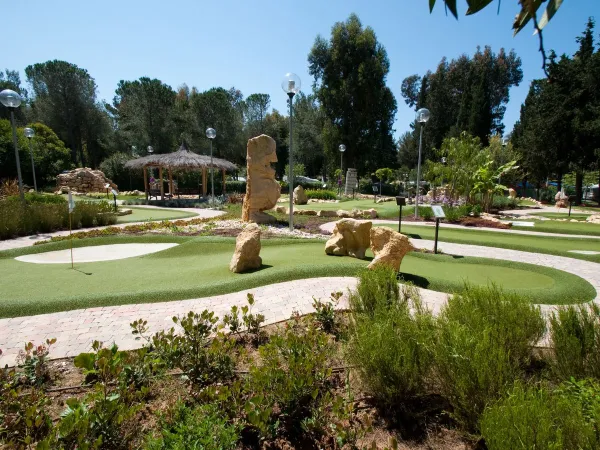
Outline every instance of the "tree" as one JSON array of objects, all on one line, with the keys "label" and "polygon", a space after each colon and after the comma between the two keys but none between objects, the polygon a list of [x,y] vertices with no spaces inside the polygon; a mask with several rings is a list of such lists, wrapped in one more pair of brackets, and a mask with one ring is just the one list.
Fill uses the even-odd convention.
[{"label": "tree", "polygon": [[267,94],[262,94],[258,93],[249,95],[244,102],[245,110],[244,118],[245,116],[246,135],[251,138],[265,133],[265,120],[270,104],[270,96]]},{"label": "tree", "polygon": [[268,113],[265,119],[266,127],[266,134],[272,137],[276,143],[276,153],[278,160],[277,164],[275,165],[276,175],[279,179],[283,179],[283,175],[286,175],[285,166],[287,165],[289,152],[289,128],[288,117],[281,114],[274,108],[271,113]]},{"label": "tree", "polygon": [[[431,118],[425,127],[423,138],[425,159],[433,148],[439,148],[445,138],[458,136],[464,131],[479,138],[483,144],[487,145],[489,136],[495,134],[503,134],[504,128],[502,121],[509,98],[509,88],[518,85],[522,81],[521,59],[512,51],[507,53],[501,48],[497,55],[488,46],[482,50],[478,48],[473,57],[463,55],[449,62],[444,57],[434,72],[429,71],[424,76],[414,75],[405,78],[402,84],[402,94],[407,104],[416,110],[426,106],[431,112]],[[415,159],[411,164],[417,164]]]},{"label": "tree", "polygon": [[313,89],[323,110],[325,121],[323,136],[323,147],[330,173],[333,173],[338,155],[338,145],[344,143],[347,147],[345,158],[349,167],[355,167],[359,173],[369,173],[379,167],[394,164],[397,156],[392,133],[393,120],[397,107],[392,91],[386,85],[386,77],[389,71],[389,61],[384,47],[378,42],[374,30],[368,26],[364,29],[357,15],[353,14],[345,21],[334,24],[329,41],[318,35],[308,57],[310,74],[314,77]]},{"label": "tree", "polygon": [[295,146],[294,151],[296,160],[304,164],[309,175],[314,176],[321,173],[325,158],[323,152],[323,129],[325,119],[322,110],[317,102],[316,96],[300,93],[295,97],[294,112],[294,138]]},{"label": "tree", "polygon": [[[55,185],[57,175],[63,171],[71,168],[70,152],[52,129],[42,123],[30,123],[29,127],[33,128],[35,134],[31,141],[36,171],[36,178],[39,186]],[[0,178],[16,178],[17,174],[10,120],[0,119]],[[25,183],[33,187],[33,179],[29,151],[29,140],[25,137],[23,127],[18,127],[17,133],[22,175]]]},{"label": "tree", "polygon": [[34,117],[52,128],[71,150],[72,163],[85,165],[85,153],[87,128],[89,124],[90,114],[97,108],[96,101],[96,83],[86,70],[65,61],[54,60],[28,66],[25,70],[27,81],[31,84],[33,91],[32,109]]},{"label": "tree", "polygon": [[118,131],[122,136],[128,147],[134,145],[141,149],[151,145],[157,153],[168,153],[174,150],[178,139],[177,133],[174,129],[173,117],[176,94],[171,87],[163,83],[159,80],[143,77],[138,80],[132,81],[120,81],[116,90],[113,105],[109,109],[114,116],[118,127]]}]

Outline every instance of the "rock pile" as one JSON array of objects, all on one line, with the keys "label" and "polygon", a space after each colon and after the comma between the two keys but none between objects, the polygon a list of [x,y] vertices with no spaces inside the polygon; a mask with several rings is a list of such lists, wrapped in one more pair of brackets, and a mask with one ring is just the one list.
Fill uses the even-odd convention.
[{"label": "rock pile", "polygon": [[57,177],[57,191],[61,193],[67,193],[69,190],[80,193],[99,192],[106,192],[106,187],[107,183],[111,189],[117,189],[117,185],[107,178],[101,170],[93,170],[89,168],[77,168],[67,173],[59,174]]}]

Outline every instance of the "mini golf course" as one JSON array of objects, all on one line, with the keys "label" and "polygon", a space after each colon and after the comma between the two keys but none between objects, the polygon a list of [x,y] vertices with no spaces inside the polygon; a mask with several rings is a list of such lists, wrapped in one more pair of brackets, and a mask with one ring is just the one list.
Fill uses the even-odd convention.
[{"label": "mini golf course", "polygon": [[588,223],[584,221],[575,222],[571,222],[551,220],[518,220],[521,222],[530,222],[534,223],[534,227],[525,227],[513,225],[512,229],[518,230],[535,231],[549,233],[568,234],[577,235],[600,236],[600,224]]},{"label": "mini golf course", "polygon": [[[14,260],[16,256],[68,249],[69,242],[58,242],[22,249],[0,252],[0,271],[3,281],[0,296],[0,318],[28,315],[99,306],[188,299],[234,292],[283,281],[324,276],[354,276],[370,262],[347,257],[335,257],[324,255],[324,242],[289,239],[263,240],[261,253],[264,267],[251,273],[235,274],[229,272],[228,267],[235,245],[235,238],[214,237],[143,236],[139,237],[117,236],[73,241],[75,247],[133,243],[178,243],[175,247],[147,255],[118,260],[86,263],[75,262],[75,270],[71,269],[70,264],[35,264]],[[481,285],[492,283],[525,296],[535,303],[576,303],[588,301],[595,297],[595,290],[589,283],[577,276],[553,269],[526,264],[488,259],[425,254],[413,252],[406,256],[402,264],[402,275],[404,279],[422,287],[445,292],[454,292],[461,289],[465,282]]]}]

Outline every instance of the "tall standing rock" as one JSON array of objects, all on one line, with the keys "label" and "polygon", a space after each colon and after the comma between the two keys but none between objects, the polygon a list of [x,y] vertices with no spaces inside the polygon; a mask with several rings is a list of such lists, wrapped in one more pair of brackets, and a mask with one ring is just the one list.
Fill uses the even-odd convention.
[{"label": "tall standing rock", "polygon": [[260,257],[261,243],[260,241],[261,231],[258,225],[254,223],[248,225],[238,236],[236,239],[236,246],[234,254],[230,263],[230,271],[236,273],[240,273],[248,270],[261,268],[262,262],[262,258]]},{"label": "tall standing rock", "polygon": [[364,259],[366,249],[369,248],[370,231],[372,226],[372,222],[352,219],[342,219],[337,222],[334,228],[332,237],[326,243],[325,250],[326,254],[338,256],[351,256],[360,259]]},{"label": "tall standing rock", "polygon": [[263,212],[276,206],[277,200],[279,199],[281,187],[275,179],[275,170],[271,167],[271,163],[277,162],[276,149],[276,145],[275,140],[268,136],[263,134],[248,141],[247,148],[247,170],[246,193],[244,199],[242,214],[242,220],[248,222],[264,223],[275,222],[275,218]]},{"label": "tall standing rock", "polygon": [[308,198],[303,187],[299,185],[294,189],[293,194],[293,198],[294,204],[301,205],[306,205],[308,202]]}]

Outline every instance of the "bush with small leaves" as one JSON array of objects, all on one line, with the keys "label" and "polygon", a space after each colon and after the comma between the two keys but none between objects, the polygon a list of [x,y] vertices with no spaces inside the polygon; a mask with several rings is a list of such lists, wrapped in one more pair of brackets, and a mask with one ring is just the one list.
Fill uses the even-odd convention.
[{"label": "bush with small leaves", "polygon": [[22,368],[28,384],[40,387],[50,380],[50,370],[48,364],[48,356],[52,345],[56,343],[56,339],[47,339],[46,342],[37,346],[30,342],[25,345],[24,349],[19,351],[17,358],[17,364]]},{"label": "bush with small leaves", "polygon": [[161,420],[160,436],[148,438],[145,448],[149,450],[178,450],[191,449],[214,450],[236,449],[240,431],[238,426],[229,422],[218,407],[212,404],[195,407],[189,407],[181,402],[177,402],[168,416]]},{"label": "bush with small leaves", "polygon": [[349,299],[350,307],[354,312],[372,314],[378,309],[397,304],[400,299],[400,292],[397,277],[397,273],[392,269],[386,266],[378,266],[370,270],[365,270],[359,274],[359,282],[356,291],[351,293]]},{"label": "bush with small leaves", "polygon": [[572,377],[580,378],[593,377],[600,380],[600,306],[594,303],[589,305],[561,307],[550,317],[550,333],[554,357],[553,364],[554,372],[559,379],[566,380]]},{"label": "bush with small leaves", "polygon": [[195,388],[200,388],[218,382],[222,382],[232,378],[235,365],[233,352],[235,345],[235,341],[220,330],[219,319],[214,313],[205,310],[200,313],[190,312],[185,316],[171,318],[178,327],[178,331],[173,327],[167,331],[160,331],[149,338],[147,335],[147,321],[141,320],[136,321],[131,324],[133,334],[145,339],[166,365],[171,368],[180,368],[188,382]]},{"label": "bush with small leaves", "polygon": [[320,300],[313,297],[313,307],[315,310],[314,316],[321,329],[327,333],[335,334],[337,329],[336,316],[336,308],[343,294],[342,292],[335,292],[330,294],[330,299],[324,300]]},{"label": "bush with small leaves", "polygon": [[589,386],[581,382],[571,382],[572,386],[566,385],[555,391],[544,385],[528,387],[518,383],[508,392],[507,396],[486,408],[481,418],[480,425],[481,433],[489,450],[537,449],[543,450],[564,449],[595,449],[600,444],[597,426],[600,419],[600,406],[598,386],[596,385],[592,392],[587,392],[595,409],[591,415],[584,413],[586,406],[580,395],[582,389],[589,391]]},{"label": "bush with small leaves", "polygon": [[[230,332],[242,339],[248,337],[253,344],[258,344],[265,340],[265,334],[262,328],[265,318],[263,314],[253,314],[251,310],[255,303],[254,295],[248,292],[247,297],[248,305],[245,305],[240,308],[234,305],[231,309],[230,313],[225,315],[223,319],[223,324],[228,328]],[[240,309],[242,314],[240,319]]]},{"label": "bush with small leaves", "polygon": [[330,388],[328,379],[331,375],[331,368],[327,365],[333,354],[333,346],[328,335],[317,328],[311,320],[294,319],[295,323],[287,324],[285,331],[273,335],[268,343],[259,347],[260,358],[250,366],[246,387],[248,398],[245,408],[248,423],[256,430],[262,439],[273,437],[278,428],[282,426],[286,429],[299,429],[303,421],[310,416],[325,394]]},{"label": "bush with small leaves", "polygon": [[539,309],[530,304],[526,299],[501,291],[494,287],[485,288],[466,286],[462,293],[453,296],[439,315],[434,350],[435,373],[441,394],[446,397],[452,407],[452,416],[466,431],[477,431],[478,420],[486,405],[503,396],[507,390],[507,386],[523,376],[523,368],[530,360],[532,346],[544,335],[545,325]]}]

